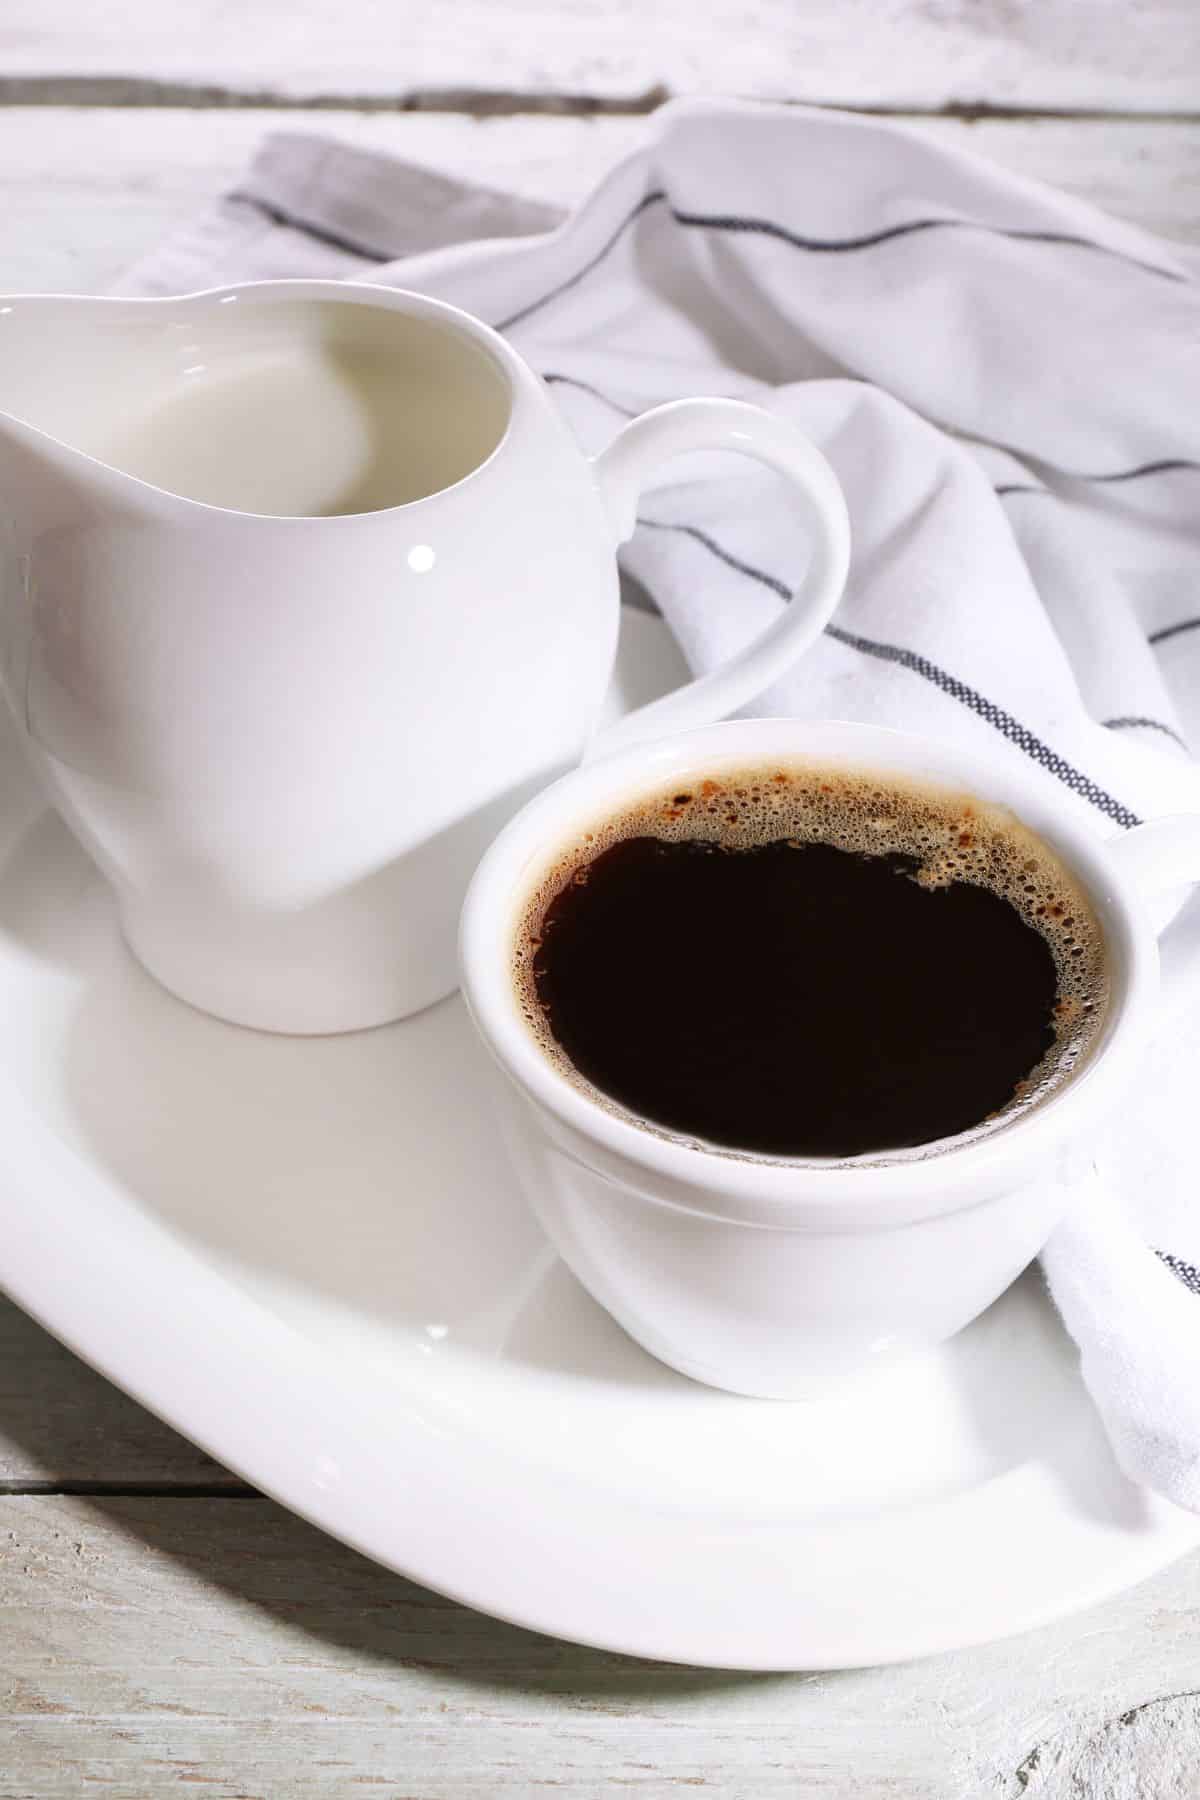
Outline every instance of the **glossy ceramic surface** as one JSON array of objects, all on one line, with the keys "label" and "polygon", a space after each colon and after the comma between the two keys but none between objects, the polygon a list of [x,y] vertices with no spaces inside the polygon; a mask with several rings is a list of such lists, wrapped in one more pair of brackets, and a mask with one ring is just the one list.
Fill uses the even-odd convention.
[{"label": "glossy ceramic surface", "polygon": [[[857,1370],[948,1339],[992,1303],[1037,1256],[1068,1204],[1072,1184],[1090,1170],[1095,1141],[1143,1056],[1156,1013],[1159,954],[1146,903],[1154,886],[1177,886],[1200,875],[1196,820],[1159,821],[1105,844],[1074,822],[1048,778],[1013,770],[1000,754],[970,756],[915,735],[846,722],[770,718],[729,722],[638,746],[571,773],[532,800],[489,847],[469,888],[461,931],[463,995],[499,1067],[504,1137],[531,1204],[568,1265],[637,1340],[677,1370],[739,1394],[801,1398]],[[512,978],[512,942],[529,895],[585,833],[637,798],[776,763],[832,767],[925,783],[1008,810],[1049,844],[1084,886],[1104,933],[1110,992],[1097,1040],[1071,1077],[1048,1098],[997,1129],[893,1154],[809,1161],[739,1154],[648,1127],[552,1067],[525,1021]],[[796,1079],[818,1046],[797,1041]]]},{"label": "glossy ceramic surface", "polygon": [[[333,1039],[281,1039],[226,1026],[179,1003],[146,976],[121,944],[110,894],[57,818],[45,810],[5,734],[0,762],[0,1282],[51,1329],[135,1395],[284,1503],[390,1566],[483,1609],[567,1637],[648,1656],[743,1668],[818,1668],[902,1659],[1014,1632],[1108,1595],[1179,1555],[1200,1538],[1200,1524],[1133,1487],[1117,1470],[1052,1310],[1032,1274],[950,1344],[804,1403],[746,1401],[699,1386],[647,1356],[579,1287],[546,1243],[508,1172],[489,1111],[488,1060],[456,998],[396,1027]],[[679,662],[656,621],[632,614],[623,629],[621,702],[627,708],[680,680]]]},{"label": "glossy ceramic surface", "polygon": [[592,738],[619,634],[616,544],[632,530],[638,493],[661,464],[689,450],[735,450],[765,463],[789,481],[813,551],[796,600],[758,642],[621,731],[666,731],[724,716],[770,685],[820,632],[842,589],[849,550],[845,508],[828,464],[793,425],[737,401],[680,401],[634,420],[593,463],[578,449],[545,387],[501,337],[454,307],[391,288],[280,280],[168,299],[14,297],[0,308],[0,678],[44,789],[115,888],[127,941],[164,986],[221,1017],[281,1032],[316,1033],[370,1026],[417,1011],[455,986],[454,926],[469,874],[493,833],[528,796],[577,762]]}]

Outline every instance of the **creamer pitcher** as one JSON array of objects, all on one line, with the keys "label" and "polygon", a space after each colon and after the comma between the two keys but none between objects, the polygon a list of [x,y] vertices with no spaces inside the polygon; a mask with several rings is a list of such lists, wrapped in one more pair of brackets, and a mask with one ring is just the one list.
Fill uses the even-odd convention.
[{"label": "creamer pitcher", "polygon": [[[396,289],[318,281],[271,281],[165,300],[13,297],[0,305],[0,657],[6,694],[51,799],[113,885],[127,942],[152,974],[183,999],[232,1021],[282,1032],[319,1033],[375,1025],[429,1005],[455,986],[455,924],[465,884],[490,837],[530,794],[595,748],[710,721],[748,702],[789,666],[828,620],[844,582],[849,542],[841,493],[824,459],[793,426],[753,407],[722,399],[676,402],[635,419],[594,462],[579,451],[539,380],[498,334],[454,307]],[[641,482],[670,456],[697,449],[740,449],[788,478],[812,540],[807,575],[786,615],[734,661],[593,738],[614,655],[620,614],[614,548],[631,531]]]}]

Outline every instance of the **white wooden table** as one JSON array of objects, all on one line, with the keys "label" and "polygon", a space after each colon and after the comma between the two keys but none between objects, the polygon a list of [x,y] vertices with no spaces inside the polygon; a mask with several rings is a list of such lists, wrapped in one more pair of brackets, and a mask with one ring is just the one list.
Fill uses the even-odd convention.
[{"label": "white wooden table", "polygon": [[[809,1796],[861,1800],[1194,1800],[1200,1793],[1200,1554],[1108,1606],[1019,1640],[910,1667],[839,1675],[747,1677],[644,1664],[571,1647],[483,1619],[379,1569],[259,1497],[79,1363],[0,1300],[0,1800],[91,1793],[153,1797],[197,1787],[217,1799],[294,1800],[372,1790],[419,1800],[541,1792]],[[96,290],[229,183],[263,131],[282,124],[328,131],[558,200],[574,198],[645,130],[644,115],[665,92],[720,91],[903,112],[927,131],[1064,186],[1167,235],[1200,242],[1200,9],[1193,0],[1038,0],[636,0],[341,0],[192,0],[9,0],[0,14],[0,289]]]}]

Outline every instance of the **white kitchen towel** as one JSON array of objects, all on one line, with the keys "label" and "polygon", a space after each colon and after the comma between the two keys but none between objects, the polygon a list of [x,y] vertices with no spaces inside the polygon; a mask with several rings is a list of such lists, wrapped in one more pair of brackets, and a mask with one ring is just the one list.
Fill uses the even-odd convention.
[{"label": "white kitchen towel", "polygon": [[[250,277],[316,274],[416,287],[470,309],[505,333],[545,379],[585,448],[598,449],[626,419],[663,400],[710,392],[755,400],[796,420],[825,450],[847,493],[855,544],[848,592],[818,646],[751,711],[858,718],[994,749],[1057,780],[1076,815],[1103,836],[1160,814],[1200,808],[1200,256],[894,124],[806,109],[691,102],[664,107],[637,152],[566,220],[544,206],[321,139],[279,133],[210,216],[133,271],[125,291],[177,292]],[[1200,1511],[1200,1213],[1192,1164],[1200,1037],[1200,928],[1192,912],[1178,920],[1160,1045],[1098,1157],[1101,1168],[1046,1251],[1043,1264],[1118,1456],[1131,1476]],[[744,467],[706,458],[647,495],[623,565],[662,612],[697,671],[724,659],[776,617],[796,584],[806,551],[778,484]]]}]

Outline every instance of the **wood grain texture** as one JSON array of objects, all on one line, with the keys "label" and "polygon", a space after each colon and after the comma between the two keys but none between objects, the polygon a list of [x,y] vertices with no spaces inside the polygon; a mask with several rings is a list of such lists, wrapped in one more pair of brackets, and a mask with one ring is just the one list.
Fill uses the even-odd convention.
[{"label": "wood grain texture", "polygon": [[[743,1800],[1197,1800],[1200,1783],[1200,1554],[1105,1607],[1018,1640],[902,1668],[833,1675],[756,1677],[652,1665],[576,1648],[489,1620],[391,1575],[254,1495],[0,1301],[0,1486],[45,1482],[232,1489],[227,1499],[0,1497],[0,1800],[71,1800],[91,1790],[133,1800],[198,1789],[227,1800],[313,1800],[372,1791],[417,1799],[691,1793]],[[1200,13],[1191,0],[1149,0],[1136,9],[1070,0],[718,1],[699,9],[680,0],[459,0],[436,9],[412,0],[358,0],[349,12],[294,0],[197,0],[189,7],[150,0],[11,0],[0,12],[0,78],[80,95],[79,78],[111,98],[124,82],[209,83],[271,99],[352,94],[445,107],[463,93],[476,105],[640,103],[656,85],[914,108],[984,100],[996,106],[1194,109],[1200,99]],[[443,113],[37,107],[0,110],[0,289],[97,291],[231,183],[265,129],[312,127],[564,204],[577,200],[648,128],[641,118],[461,117]],[[919,127],[1079,193],[1163,234],[1200,244],[1200,128],[1161,121],[941,121]]]},{"label": "wood grain texture", "polygon": [[1081,1741],[1070,1732],[1034,1749],[1018,1773],[1024,1780],[1024,1800],[1165,1800],[1195,1800],[1200,1790],[1200,1694],[1194,1691],[1151,1700],[1108,1721]]},{"label": "wood grain texture", "polygon": [[[484,1618],[388,1574],[265,1500],[0,1500],[0,1796],[59,1800],[98,1788],[132,1798],[200,1785],[215,1796],[299,1800],[379,1786],[394,1796],[530,1795],[551,1787],[578,1797],[629,1789],[654,1796],[696,1787],[713,1796],[821,1796],[823,1800],[1016,1800],[1022,1795],[1173,1799],[1173,1788],[1106,1787],[1108,1769],[1170,1770],[1195,1726],[1195,1704],[1165,1701],[1197,1685],[1200,1554],[1102,1609],[1020,1639],[900,1668],[834,1674],[758,1676],[684,1669],[583,1650]],[[1082,1767],[1092,1786],[1059,1786]],[[1159,1707],[1160,1730],[1153,1735],[1147,1702]],[[1177,1706],[1178,1729],[1166,1727],[1167,1705]]]},{"label": "wood grain texture", "polygon": [[52,109],[0,109],[0,287],[9,291],[102,291],[135,260],[232,186],[265,132],[280,127],[321,130],[353,143],[384,149],[457,173],[566,203],[581,197],[619,157],[643,138],[645,121],[522,118],[480,121],[454,116],[374,116],[319,113],[286,115],[259,110],[201,113],[192,110]]},{"label": "wood grain texture", "polygon": [[[0,68],[10,77],[151,78],[209,85],[242,94],[405,96],[418,99],[482,91],[501,96],[621,97],[705,91],[833,102],[925,108],[985,101],[1024,107],[1117,107],[1137,112],[1198,107],[1200,16],[1191,0],[1144,0],[1136,7],[1063,0],[840,0],[840,4],[799,4],[792,0],[537,0],[449,0],[435,7],[418,0],[358,0],[353,10],[294,0],[194,0],[188,5],[132,0],[85,8],[76,0],[9,0],[0,17]],[[50,86],[45,92],[73,98],[85,90]]]},{"label": "wood grain texture", "polygon": [[[649,125],[643,120],[526,117],[480,121],[453,115],[280,114],[256,109],[201,113],[190,110],[54,109],[0,109],[0,291],[99,291],[115,282],[124,269],[232,185],[264,134],[273,128],[311,129],[565,205],[582,198],[614,162],[644,141]],[[1161,123],[963,122],[937,119],[914,126],[939,141],[966,146],[1019,173],[1055,182],[1163,235],[1200,244],[1200,127]]]}]

